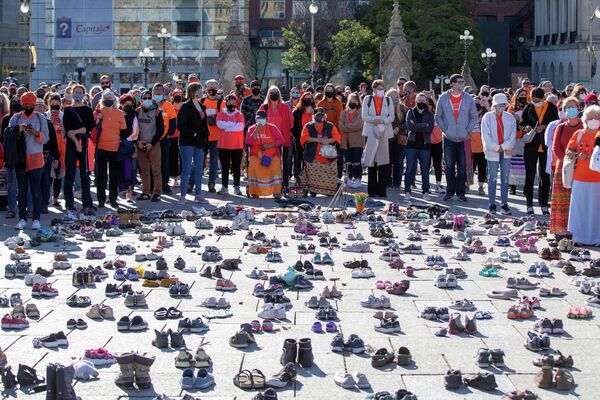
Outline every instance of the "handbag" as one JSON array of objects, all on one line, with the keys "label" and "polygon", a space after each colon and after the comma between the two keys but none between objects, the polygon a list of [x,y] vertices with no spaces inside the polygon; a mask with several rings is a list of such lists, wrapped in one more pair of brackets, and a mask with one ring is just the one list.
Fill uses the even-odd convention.
[{"label": "handbag", "polygon": [[524,133],[521,139],[523,143],[528,144],[532,142],[534,137],[536,136],[536,131],[538,123],[527,133],[525,135]]},{"label": "handbag", "polygon": [[319,152],[322,157],[329,159],[336,159],[338,156],[337,150],[336,146],[329,144],[322,144],[320,148],[320,152]]},{"label": "handbag", "polygon": [[271,157],[264,155],[263,155],[261,159],[261,165],[265,167],[266,167],[270,166],[271,162]]},{"label": "handbag", "polygon": [[131,157],[135,151],[135,147],[132,141],[130,141],[126,139],[121,139],[117,153],[116,158],[117,161],[123,161]]},{"label": "handbag", "polygon": [[600,145],[596,145],[592,153],[590,161],[590,169],[593,171],[600,172]]},{"label": "handbag", "polygon": [[[577,159],[576,157],[570,157],[565,155],[562,168],[562,184],[564,188],[572,188],[572,185]],[[576,142],[576,146],[578,146],[582,136],[584,130],[579,130],[578,137]]]}]

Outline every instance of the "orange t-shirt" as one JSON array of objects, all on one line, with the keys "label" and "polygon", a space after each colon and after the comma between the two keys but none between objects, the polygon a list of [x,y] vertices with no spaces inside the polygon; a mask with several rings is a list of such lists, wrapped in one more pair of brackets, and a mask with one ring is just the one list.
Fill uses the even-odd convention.
[{"label": "orange t-shirt", "polygon": [[454,116],[456,121],[457,120],[458,120],[460,106],[462,99],[463,94],[462,93],[457,97],[456,97],[450,93],[450,98]]},{"label": "orange t-shirt", "polygon": [[177,113],[171,103],[167,101],[163,101],[162,103],[163,111],[162,109],[162,114],[164,125],[164,133],[161,137],[161,141],[167,134],[169,129],[169,121],[172,119],[177,119]]},{"label": "orange t-shirt", "polygon": [[496,113],[497,125],[497,130],[498,142],[500,145],[503,144],[503,141],[504,127],[502,119],[502,115],[498,116]]},{"label": "orange t-shirt", "polygon": [[120,142],[120,130],[126,128],[126,124],[123,113],[120,109],[109,107],[101,107],[102,117],[102,131],[99,139],[98,148],[102,150],[113,152],[118,150]]},{"label": "orange t-shirt", "polygon": [[317,104],[317,107],[323,107],[327,116],[327,121],[333,123],[337,128],[339,124],[339,119],[344,108],[342,103],[340,100],[336,99],[329,100],[325,98]]},{"label": "orange t-shirt", "polygon": [[[217,111],[217,107],[219,100],[217,99],[211,99],[205,98],[202,104],[206,107],[205,111],[207,115],[212,115],[210,114],[217,116],[218,112],[226,108],[225,100],[221,100],[221,109]],[[217,141],[220,133],[220,129],[216,125],[208,125],[209,135],[209,141]]]},{"label": "orange t-shirt", "polygon": [[[592,134],[583,133],[578,146],[577,141],[579,134],[579,130],[573,134],[566,149],[571,150],[591,156],[594,149],[596,135]],[[578,159],[576,165],[573,179],[582,182],[600,182],[600,172],[593,171],[589,168],[590,158],[585,159]]]},{"label": "orange t-shirt", "polygon": [[302,115],[302,121],[301,119],[302,127],[303,127],[308,123],[312,122],[313,116],[314,115],[313,113],[309,113],[303,112]]},{"label": "orange t-shirt", "polygon": [[[325,158],[320,155],[320,148],[321,144],[317,143],[316,153],[313,161],[324,164],[331,163],[333,160]],[[307,141],[310,137],[310,135],[307,127],[304,125],[301,135],[300,139],[300,143],[303,147]],[[339,146],[341,143],[341,136],[334,124],[331,133],[332,137],[336,142]],[[320,137],[322,132],[324,125],[319,126],[318,124],[315,125]]]},{"label": "orange t-shirt", "polygon": [[372,96],[375,104],[375,108],[376,114],[377,116],[381,115],[382,106],[383,102],[383,97]]}]

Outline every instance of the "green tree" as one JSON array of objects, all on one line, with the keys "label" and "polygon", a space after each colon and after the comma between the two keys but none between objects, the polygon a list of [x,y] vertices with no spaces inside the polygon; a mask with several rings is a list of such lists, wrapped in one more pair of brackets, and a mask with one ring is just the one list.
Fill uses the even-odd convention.
[{"label": "green tree", "polygon": [[[458,38],[467,28],[475,39],[469,49],[468,58],[472,73],[476,77],[482,74],[482,63],[480,57],[482,46],[478,26],[469,16],[467,10],[462,7],[458,0],[400,0],[400,10],[405,34],[408,40],[412,45],[414,79],[422,86],[439,74],[449,74],[459,72],[463,63],[464,49],[463,44]],[[371,28],[374,33],[383,41],[387,36],[393,4],[393,0],[374,0],[369,4],[357,7],[356,16],[361,23]]]}]

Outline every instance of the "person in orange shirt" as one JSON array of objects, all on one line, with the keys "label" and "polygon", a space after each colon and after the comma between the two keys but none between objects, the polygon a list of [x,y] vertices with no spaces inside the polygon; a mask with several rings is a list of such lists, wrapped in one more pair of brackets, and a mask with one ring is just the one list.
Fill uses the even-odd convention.
[{"label": "person in orange shirt", "polygon": [[324,94],[325,92],[325,98],[317,103],[317,107],[323,108],[327,116],[327,121],[333,124],[337,128],[339,128],[339,119],[344,109],[343,103],[335,97],[336,92],[334,84],[328,83],[325,87]]},{"label": "person in orange shirt", "polygon": [[177,114],[171,103],[166,100],[165,89],[163,83],[157,83],[153,86],[152,93],[153,99],[158,105],[158,109],[162,114],[164,125],[164,132],[160,139],[161,155],[162,193],[171,194],[172,192],[169,185],[170,172],[169,174],[169,153],[170,139],[175,132],[177,124]]},{"label": "person in orange shirt", "polygon": [[216,193],[215,185],[218,167],[218,149],[217,145],[220,131],[216,124],[216,117],[219,112],[226,108],[225,103],[217,94],[219,87],[216,80],[208,80],[205,85],[206,91],[206,96],[200,102],[205,109],[209,134],[209,178],[208,183],[209,193]]},{"label": "person in orange shirt", "polygon": [[472,157],[472,168],[470,169],[471,175],[467,180],[469,185],[473,183],[475,169],[477,169],[479,187],[478,188],[478,195],[485,196],[484,186],[486,182],[487,170],[487,163],[484,152],[480,128],[481,119],[487,110],[480,104],[481,98],[475,95],[474,100],[476,105],[478,117],[478,123],[476,128],[470,135],[470,141]]},{"label": "person in orange shirt", "polygon": [[235,90],[232,90],[230,94],[235,95],[237,100],[237,108],[239,109],[244,98],[252,94],[251,90],[245,83],[245,77],[242,75],[237,75],[234,79]]},{"label": "person in orange shirt", "polygon": [[118,108],[118,101],[113,92],[109,90],[105,90],[102,94],[99,110],[95,114],[96,124],[98,128],[96,159],[96,171],[97,175],[96,180],[98,207],[104,208],[106,200],[106,192],[107,172],[109,181],[109,202],[112,207],[117,208],[119,167],[116,158],[120,142],[120,136],[121,130],[126,129],[126,124],[123,111]]},{"label": "person in orange shirt", "polygon": [[335,194],[337,190],[337,151],[328,153],[323,146],[329,145],[328,149],[332,149],[331,145],[335,145],[339,146],[341,143],[341,135],[333,123],[327,121],[325,109],[318,107],[314,111],[313,121],[305,125],[300,136],[300,143],[303,147],[303,153],[304,169],[302,177],[302,185],[305,192],[309,192],[313,198],[317,194],[322,194],[328,196]]},{"label": "person in orange shirt", "polygon": [[577,159],[573,177],[568,225],[568,230],[573,233],[573,241],[581,245],[600,246],[600,206],[600,173],[590,169],[590,159],[596,143],[596,138],[600,131],[600,107],[595,105],[586,108],[583,115],[584,128],[572,136],[567,147],[566,157]]}]

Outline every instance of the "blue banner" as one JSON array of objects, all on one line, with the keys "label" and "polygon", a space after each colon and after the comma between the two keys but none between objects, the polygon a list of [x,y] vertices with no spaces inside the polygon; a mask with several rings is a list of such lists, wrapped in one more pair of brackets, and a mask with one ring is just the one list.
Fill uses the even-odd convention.
[{"label": "blue banner", "polygon": [[55,49],[60,50],[113,50],[113,35],[114,31],[113,22],[113,0],[107,0],[99,1],[95,0],[63,0],[55,2]]}]

